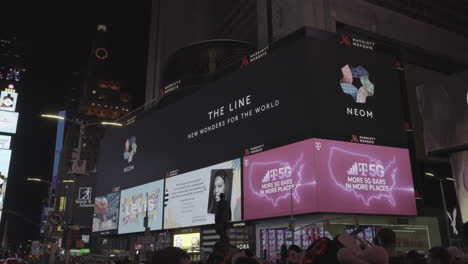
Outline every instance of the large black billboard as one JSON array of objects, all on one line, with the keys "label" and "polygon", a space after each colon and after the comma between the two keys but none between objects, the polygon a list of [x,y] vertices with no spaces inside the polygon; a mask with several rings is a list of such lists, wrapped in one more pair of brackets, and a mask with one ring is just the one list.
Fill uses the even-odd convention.
[{"label": "large black billboard", "polygon": [[111,129],[101,143],[97,184],[97,195],[107,194],[115,187],[127,188],[163,178],[171,171],[181,173],[223,162],[263,149],[269,149],[313,137],[397,147],[405,147],[403,120],[399,85],[393,58],[338,44],[335,40],[316,40],[303,34],[283,40],[275,48],[267,49],[270,53],[246,65],[240,70],[230,74],[171,105],[148,114],[133,124],[123,128]]}]

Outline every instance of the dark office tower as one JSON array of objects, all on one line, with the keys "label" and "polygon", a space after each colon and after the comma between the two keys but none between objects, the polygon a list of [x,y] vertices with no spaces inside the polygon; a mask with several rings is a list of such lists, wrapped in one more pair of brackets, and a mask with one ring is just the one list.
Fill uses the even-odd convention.
[{"label": "dark office tower", "polygon": [[84,87],[80,100],[79,113],[84,119],[93,120],[97,119],[102,120],[115,120],[129,112],[131,108],[131,97],[130,93],[126,88],[123,80],[116,75],[115,64],[119,62],[115,57],[113,52],[109,47],[107,40],[107,25],[97,25],[96,37],[93,43],[88,60],[88,65],[84,83]]},{"label": "dark office tower", "polygon": [[162,96],[166,95],[163,88],[181,79],[181,85],[188,89],[196,88],[213,80],[217,74],[224,71],[232,62],[253,51],[257,46],[257,1],[240,0],[242,1],[212,0],[191,1],[173,0],[163,0],[161,1],[152,1],[152,10],[150,26],[147,75],[147,83],[145,100],[147,104]]}]

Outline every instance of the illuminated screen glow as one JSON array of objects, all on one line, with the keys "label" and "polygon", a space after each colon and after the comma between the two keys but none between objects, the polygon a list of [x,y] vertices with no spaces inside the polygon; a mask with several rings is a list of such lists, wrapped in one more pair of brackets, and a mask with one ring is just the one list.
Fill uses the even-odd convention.
[{"label": "illuminated screen glow", "polygon": [[148,207],[148,217],[149,219],[148,224],[151,230],[160,230],[162,227],[162,220],[163,200],[164,196],[163,190],[164,180],[157,181],[135,187],[121,191],[118,233],[120,234],[138,232],[142,232],[145,230],[144,225],[144,220]]},{"label": "illuminated screen glow", "polygon": [[180,248],[190,253],[195,253],[200,252],[200,233],[189,233],[185,234],[178,234],[174,235],[173,246],[176,247]]},{"label": "illuminated screen glow", "polygon": [[120,195],[120,192],[115,192],[102,196],[96,197],[95,200],[94,213],[92,231],[95,232],[99,232],[103,231],[114,230],[118,228]]},{"label": "illuminated screen glow", "polygon": [[[244,220],[254,219],[302,213],[319,212],[352,213],[405,215],[416,215],[415,199],[408,151],[404,149],[318,139],[311,139],[245,157],[243,161],[244,171]],[[259,208],[268,208],[268,210],[259,210]]]},{"label": "illuminated screen glow", "polygon": [[10,111],[14,112],[16,109],[17,102],[18,98],[18,93],[12,92],[2,91],[0,94],[0,110],[6,111]]},{"label": "illuminated screen glow", "polygon": [[12,133],[12,134],[16,133],[17,125],[19,115],[20,114],[16,112],[0,111],[0,132],[7,133]]},{"label": "illuminated screen glow", "polygon": [[232,217],[231,221],[241,221],[241,159],[236,159],[230,161],[193,171],[166,179],[166,184],[167,204],[164,209],[164,228],[176,228],[201,225],[214,224],[214,220],[216,204],[219,199],[219,193],[225,193],[226,201],[230,204]]},{"label": "illuminated screen glow", "polygon": [[11,137],[12,136],[0,135],[0,149],[6,149],[6,150],[10,149]]}]

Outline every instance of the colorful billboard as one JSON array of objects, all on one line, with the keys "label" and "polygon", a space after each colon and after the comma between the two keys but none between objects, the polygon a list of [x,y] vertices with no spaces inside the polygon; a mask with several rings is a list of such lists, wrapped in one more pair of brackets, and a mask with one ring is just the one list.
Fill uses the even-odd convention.
[{"label": "colorful billboard", "polygon": [[323,212],[356,213],[402,215],[415,215],[416,211],[414,190],[408,150],[406,149],[359,144],[329,140],[315,139],[315,146],[317,185],[318,211]]},{"label": "colorful billboard", "polygon": [[120,192],[114,192],[109,194],[95,198],[94,213],[92,229],[93,232],[100,232],[112,230],[117,230],[118,226],[119,214]]},{"label": "colorful billboard", "polygon": [[[253,219],[287,215],[293,213],[298,214],[316,211],[316,198],[315,194],[316,184],[316,178],[314,168],[314,140],[307,140],[300,142],[260,153],[245,157],[243,160],[244,190],[244,219]],[[259,208],[270,208],[267,210],[259,210]]]},{"label": "colorful billboard", "polygon": [[145,231],[144,224],[144,219],[147,213],[148,215],[148,225],[151,230],[160,230],[162,226],[163,190],[164,180],[157,181],[135,187],[121,191],[120,204],[118,231],[119,234],[139,232]]},{"label": "colorful billboard", "polygon": [[185,234],[175,234],[174,237],[173,242],[173,246],[176,247],[180,248],[190,253],[195,253],[200,252],[200,233],[187,233]]},{"label": "colorful billboard", "polygon": [[166,196],[166,203],[164,209],[164,228],[176,228],[201,225],[214,224],[215,209],[221,193],[225,193],[226,201],[230,204],[231,210],[231,221],[241,221],[241,159],[236,159],[176,176],[166,179],[166,188],[165,192]]},{"label": "colorful billboard", "polygon": [[16,110],[16,107],[18,98],[18,94],[14,92],[12,92],[2,91],[0,94],[0,110],[7,111],[12,111],[12,112]]},{"label": "colorful billboard", "polygon": [[[404,149],[318,139],[311,139],[245,157],[243,161],[244,171],[244,220],[254,219],[295,214],[315,212],[356,213],[373,214],[410,215],[416,214],[415,198],[408,150]],[[268,210],[259,210],[259,208],[268,208]]]}]

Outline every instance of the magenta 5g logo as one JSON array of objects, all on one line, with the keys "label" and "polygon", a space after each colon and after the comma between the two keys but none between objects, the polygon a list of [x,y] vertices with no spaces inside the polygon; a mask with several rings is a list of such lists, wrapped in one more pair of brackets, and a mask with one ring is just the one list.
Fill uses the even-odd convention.
[{"label": "magenta 5g logo", "polygon": [[281,180],[286,179],[291,177],[292,168],[289,166],[290,165],[279,168],[271,169],[266,172],[264,178],[262,179],[262,183],[267,183],[273,181]]},{"label": "magenta 5g logo", "polygon": [[348,175],[353,176],[362,176],[367,177],[365,176],[376,177],[383,177],[385,176],[385,172],[384,168],[382,164],[377,164],[361,163],[355,162],[352,166],[348,171]]}]

